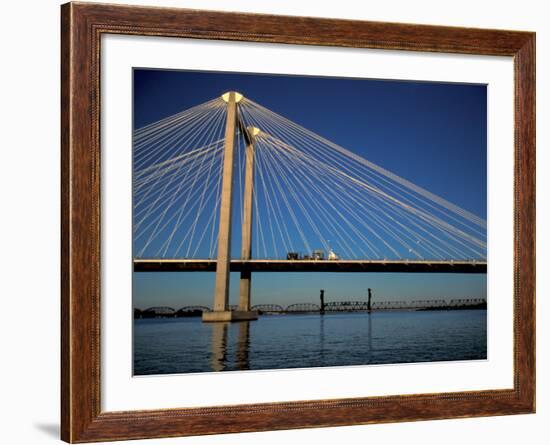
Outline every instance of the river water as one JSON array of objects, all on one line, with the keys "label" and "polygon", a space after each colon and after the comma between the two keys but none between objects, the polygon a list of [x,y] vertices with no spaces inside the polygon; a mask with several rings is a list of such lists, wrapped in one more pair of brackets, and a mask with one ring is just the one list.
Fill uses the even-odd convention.
[{"label": "river water", "polygon": [[365,313],[357,313],[286,315],[263,315],[256,321],[232,323],[203,323],[200,318],[138,319],[134,321],[134,375],[143,375],[241,370],[251,370],[377,364],[487,359],[486,310],[455,310],[451,311],[396,311]]}]

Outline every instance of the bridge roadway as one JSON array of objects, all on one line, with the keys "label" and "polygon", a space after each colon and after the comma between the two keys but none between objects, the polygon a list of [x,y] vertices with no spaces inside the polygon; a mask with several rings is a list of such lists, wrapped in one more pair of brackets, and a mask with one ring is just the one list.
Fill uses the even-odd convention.
[{"label": "bridge roadway", "polygon": [[[230,261],[230,271],[235,272],[247,271],[254,272],[404,272],[427,273],[487,273],[487,263],[483,261],[475,261],[403,260],[286,260],[264,259],[243,260],[235,259]],[[182,272],[186,271],[201,272],[214,272],[216,268],[216,260],[212,259],[134,259],[134,272]]]}]

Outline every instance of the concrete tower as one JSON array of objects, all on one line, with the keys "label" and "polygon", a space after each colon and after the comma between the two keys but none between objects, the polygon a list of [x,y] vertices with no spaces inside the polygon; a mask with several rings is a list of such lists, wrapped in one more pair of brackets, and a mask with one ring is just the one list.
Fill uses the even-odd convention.
[{"label": "concrete tower", "polygon": [[[231,225],[235,144],[235,137],[238,126],[237,104],[243,99],[242,94],[232,91],[222,95],[222,99],[227,103],[227,111],[221,193],[219,230],[214,303],[212,312],[203,312],[203,321],[211,322],[218,321],[228,321],[251,320],[257,319],[258,313],[250,310],[250,288],[251,272],[246,270],[241,273],[240,299],[238,311],[231,311],[228,305],[231,252]],[[243,210],[244,214],[242,232],[242,260],[250,260],[251,252],[252,220],[252,206],[254,171],[254,138],[260,130],[255,129],[247,130],[241,127],[247,143],[246,154],[245,188],[243,200]]]}]

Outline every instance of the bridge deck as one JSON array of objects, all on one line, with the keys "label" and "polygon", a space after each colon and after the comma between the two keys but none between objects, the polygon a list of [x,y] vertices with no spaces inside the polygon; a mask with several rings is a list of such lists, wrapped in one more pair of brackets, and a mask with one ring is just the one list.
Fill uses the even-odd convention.
[{"label": "bridge deck", "polygon": [[[261,259],[244,261],[236,259],[231,261],[229,269],[233,272],[247,271],[256,272],[405,272],[428,273],[487,273],[487,263],[480,261],[437,261],[417,260],[413,261],[389,260],[283,260]],[[162,272],[195,271],[214,272],[216,268],[216,260],[208,259],[134,259],[134,272]]]}]

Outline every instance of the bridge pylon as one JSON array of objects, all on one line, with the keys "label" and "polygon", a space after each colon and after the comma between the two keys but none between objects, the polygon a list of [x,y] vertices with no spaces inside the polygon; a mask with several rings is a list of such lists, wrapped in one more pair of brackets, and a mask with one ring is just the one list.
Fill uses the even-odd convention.
[{"label": "bridge pylon", "polygon": [[[231,226],[235,137],[239,123],[237,112],[237,104],[244,97],[239,93],[231,91],[222,95],[222,99],[227,103],[227,115],[226,122],[221,196],[217,262],[216,267],[216,279],[213,310],[209,312],[203,312],[202,320],[206,322],[219,322],[253,320],[258,318],[257,311],[250,311],[250,295],[251,271],[241,271],[239,310],[231,310],[228,303],[229,299],[229,287],[231,252]],[[259,130],[241,128],[246,140],[246,150],[245,187],[243,201],[243,219],[241,256],[244,261],[250,259],[251,251],[254,169],[254,138]]]}]

